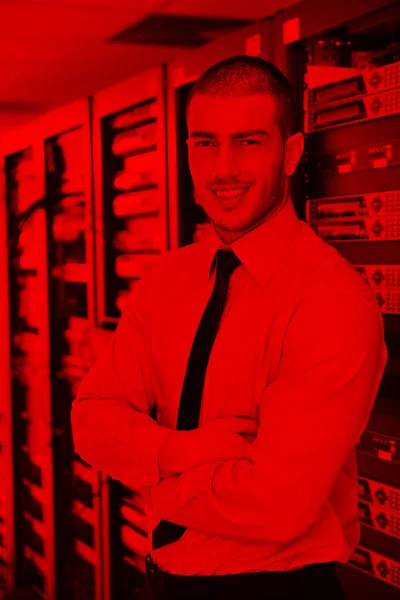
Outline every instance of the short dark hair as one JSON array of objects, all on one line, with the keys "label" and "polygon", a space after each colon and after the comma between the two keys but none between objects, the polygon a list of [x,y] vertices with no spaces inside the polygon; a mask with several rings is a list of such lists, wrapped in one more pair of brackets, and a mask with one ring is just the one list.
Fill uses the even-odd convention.
[{"label": "short dark hair", "polygon": [[214,65],[202,74],[190,91],[187,102],[186,109],[187,114],[191,100],[195,94],[210,94],[226,96],[237,96],[260,93],[270,93],[276,98],[277,112],[277,122],[284,142],[298,130],[295,101],[292,87],[288,79],[275,65],[258,57],[243,55],[228,58]]}]

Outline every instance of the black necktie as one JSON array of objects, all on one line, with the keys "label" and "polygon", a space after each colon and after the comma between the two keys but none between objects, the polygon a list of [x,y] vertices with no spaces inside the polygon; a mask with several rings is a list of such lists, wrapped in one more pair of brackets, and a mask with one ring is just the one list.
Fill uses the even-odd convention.
[{"label": "black necktie", "polygon": [[[205,375],[211,351],[226,301],[230,275],[241,262],[230,249],[221,249],[216,252],[216,276],[212,294],[203,314],[194,339],[189,357],[179,405],[177,425],[177,430],[192,430],[198,427]],[[185,533],[186,527],[162,520],[153,531],[152,538],[152,548],[156,549],[176,541]]]}]

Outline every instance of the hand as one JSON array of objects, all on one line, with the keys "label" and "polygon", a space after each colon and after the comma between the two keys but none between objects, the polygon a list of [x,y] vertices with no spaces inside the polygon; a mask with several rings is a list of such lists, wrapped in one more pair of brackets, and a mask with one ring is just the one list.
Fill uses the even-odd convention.
[{"label": "hand", "polygon": [[196,429],[188,431],[182,430],[173,431],[164,441],[159,456],[159,462],[160,472],[163,477],[181,473],[189,469],[208,462],[243,458],[249,445],[255,440],[259,425],[259,420],[248,417],[221,417],[205,423]]},{"label": "hand", "polygon": [[196,429],[189,432],[188,442],[189,446],[187,453],[188,468],[211,461],[239,459],[244,457],[248,447],[255,439],[259,425],[258,419],[254,419],[247,417],[221,417],[205,423]]}]

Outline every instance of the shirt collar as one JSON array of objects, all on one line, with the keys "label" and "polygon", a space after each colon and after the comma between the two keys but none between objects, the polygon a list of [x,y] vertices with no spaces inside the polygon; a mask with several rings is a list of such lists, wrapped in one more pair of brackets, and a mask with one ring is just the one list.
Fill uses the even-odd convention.
[{"label": "shirt collar", "polygon": [[302,221],[298,218],[290,197],[285,205],[269,219],[230,244],[225,244],[212,224],[204,240],[206,244],[210,278],[215,264],[214,258],[217,251],[222,248],[229,248],[233,250],[245,267],[261,286],[265,286],[273,272],[289,249],[303,225]]}]

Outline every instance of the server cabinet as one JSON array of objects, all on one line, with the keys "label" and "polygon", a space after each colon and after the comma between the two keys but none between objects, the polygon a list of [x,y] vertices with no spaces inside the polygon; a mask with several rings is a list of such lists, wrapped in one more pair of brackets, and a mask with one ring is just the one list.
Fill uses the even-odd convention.
[{"label": "server cabinet", "polygon": [[0,491],[0,599],[8,592],[15,590],[15,542],[14,519],[14,472],[12,422],[11,384],[10,375],[11,370],[10,339],[9,303],[8,287],[8,253],[7,214],[5,197],[6,189],[4,166],[4,162],[2,159],[0,171],[0,284],[2,300],[0,329],[2,333],[3,341],[0,354],[0,387],[3,391],[0,397],[0,476],[2,483]]},{"label": "server cabinet", "polygon": [[53,454],[51,425],[50,358],[48,304],[48,282],[46,232],[46,215],[44,207],[44,174],[37,134],[33,129],[28,129],[6,145],[3,164],[5,183],[1,200],[4,238],[2,249],[7,267],[7,284],[2,280],[9,310],[4,318],[9,320],[8,337],[2,339],[2,370],[4,382],[3,405],[5,412],[4,426],[10,428],[4,438],[7,455],[13,458],[13,473],[9,472],[8,483],[11,487],[3,489],[3,497],[9,507],[8,516],[14,520],[8,523],[9,534],[14,535],[14,539],[8,538],[8,558],[6,568],[9,572],[10,589],[31,588],[40,598],[56,598],[55,560]]},{"label": "server cabinet", "polygon": [[70,407],[82,376],[96,359],[98,348],[104,345],[95,329],[91,148],[89,102],[84,99],[38,119],[19,139],[14,136],[5,149],[4,163],[5,185],[2,209],[6,224],[3,262],[7,262],[10,335],[6,342],[1,371],[5,390],[11,389],[6,401],[11,416],[5,424],[9,432],[8,446],[14,457],[13,471],[14,497],[11,489],[6,492],[7,501],[14,509],[14,555],[7,567],[11,578],[13,564],[16,572],[13,588],[28,588],[44,599],[107,599],[109,554],[107,548],[107,527],[102,523],[103,504],[107,505],[107,479],[74,454],[70,422]]},{"label": "server cabinet", "polygon": [[165,82],[164,67],[160,67],[100,92],[93,98],[93,142],[94,164],[96,270],[97,294],[97,321],[100,326],[115,328],[121,313],[124,299],[143,273],[147,264],[168,248],[168,222],[166,182],[167,178],[166,160],[165,103],[164,92]]},{"label": "server cabinet", "polygon": [[[143,274],[148,264],[169,248],[169,238],[165,112],[165,68],[162,66],[100,92],[93,97],[93,146],[94,168],[97,325],[105,330],[113,330],[117,325],[126,296]],[[110,501],[111,562],[111,580],[112,598],[130,597],[142,587],[145,568],[144,557],[150,548],[145,515],[146,492],[144,488],[129,489],[116,481],[112,481]]]},{"label": "server cabinet", "polygon": [[95,362],[97,339],[94,335],[95,318],[94,265],[90,108],[89,100],[83,100],[48,115],[40,121],[42,143],[45,196],[47,205],[47,230],[51,367],[51,393],[53,401],[53,445],[55,472],[55,516],[57,548],[57,598],[74,598],[96,600],[107,598],[109,553],[108,548],[108,521],[103,519],[102,503],[107,504],[108,485],[106,478],[83,462],[74,452],[70,420],[70,408],[80,381],[88,368]]},{"label": "server cabinet", "polygon": [[0,329],[7,343],[2,346],[0,354],[0,388],[3,392],[0,398],[0,477],[2,484],[0,491],[0,598],[8,591],[15,588],[15,559],[14,536],[14,501],[12,439],[12,419],[10,399],[10,351],[8,342],[9,338],[8,276],[6,215],[4,198],[5,190],[5,177],[4,170],[0,168],[0,285],[1,295],[3,299],[0,320]]},{"label": "server cabinet", "polygon": [[[348,260],[373,289],[382,312],[389,358],[370,420],[357,445],[359,476],[359,509],[362,540],[347,565],[338,565],[338,572],[349,600],[362,597],[370,599],[378,597],[390,600],[398,596],[400,583],[400,503],[399,441],[400,437],[400,318],[400,163],[398,154],[400,123],[400,37],[400,4],[380,2],[338,3],[322,13],[314,10],[315,3],[311,1],[283,11],[276,22],[274,36],[280,41],[270,54],[291,80],[298,99],[299,115],[305,134],[305,152],[293,191],[298,214],[323,238]],[[264,22],[265,34],[271,32],[272,22]]]}]

